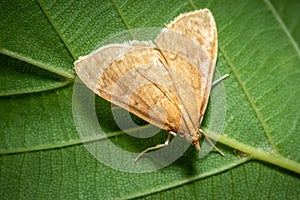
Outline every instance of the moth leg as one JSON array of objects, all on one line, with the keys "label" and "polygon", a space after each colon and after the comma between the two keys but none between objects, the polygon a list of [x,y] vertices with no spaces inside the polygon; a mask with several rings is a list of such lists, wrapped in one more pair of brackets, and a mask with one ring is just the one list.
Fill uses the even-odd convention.
[{"label": "moth leg", "polygon": [[224,156],[224,153],[214,145],[210,139],[202,129],[199,129],[200,135],[204,135],[204,136],[207,140],[210,145],[219,153],[223,156]]},{"label": "moth leg", "polygon": [[141,152],[135,159],[134,161],[136,162],[136,161],[140,159],[142,155],[149,151],[150,151],[154,150],[159,149],[168,145],[170,141],[172,135],[175,136],[176,136],[176,133],[171,131],[170,131],[165,142],[166,143],[155,145],[157,146],[151,147],[150,147]]},{"label": "moth leg", "polygon": [[217,80],[212,83],[212,87],[213,87],[223,80],[229,76],[229,74],[226,74],[224,75]]}]

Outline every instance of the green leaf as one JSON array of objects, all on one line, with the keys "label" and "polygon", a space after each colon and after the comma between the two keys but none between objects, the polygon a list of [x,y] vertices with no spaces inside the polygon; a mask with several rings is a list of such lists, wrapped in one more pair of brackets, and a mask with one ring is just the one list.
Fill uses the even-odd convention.
[{"label": "green leaf", "polygon": [[[0,80],[0,192],[2,199],[121,199],[139,197],[145,199],[170,198],[247,199],[299,199],[300,191],[299,175],[300,171],[300,125],[299,121],[300,111],[300,52],[299,48],[300,34],[300,20],[298,16],[300,5],[297,0],[267,1],[254,0],[224,1],[102,1],[77,1],[23,0],[21,1],[1,1],[0,46],[1,59]],[[79,135],[73,109],[77,102],[72,102],[75,77],[73,69],[73,61],[95,49],[102,41],[122,31],[145,27],[162,27],[181,13],[208,7],[214,15],[219,35],[219,50],[217,66],[220,74],[230,73],[230,77],[224,81],[226,93],[226,114],[224,130],[218,140],[217,146],[225,153],[225,158],[211,151],[205,158],[198,158],[198,153],[192,146],[180,158],[170,165],[159,170],[147,173],[130,173],[116,170],[99,161],[89,152],[90,148],[97,149],[105,147],[107,141],[101,136],[95,137],[91,134],[82,139]],[[147,147],[163,142],[166,138],[165,131],[149,139],[139,139],[123,133],[114,121],[112,112],[116,112],[122,120],[127,113],[100,98],[96,98],[96,113],[98,121],[111,142],[129,151],[140,152]],[[147,132],[152,128],[136,118],[141,127],[130,127],[127,120],[121,121],[126,127],[126,132],[143,133]],[[156,162],[143,157],[136,165],[141,167],[145,163],[156,166]],[[203,127],[211,137],[217,139],[216,132],[205,128],[210,121],[206,118]],[[133,160],[122,158],[115,163],[132,165]],[[215,107],[211,104],[206,114],[209,117]],[[109,155],[111,149],[105,148],[100,154]],[[124,155],[113,155],[111,159],[121,157]],[[87,97],[86,101],[95,101]]]}]

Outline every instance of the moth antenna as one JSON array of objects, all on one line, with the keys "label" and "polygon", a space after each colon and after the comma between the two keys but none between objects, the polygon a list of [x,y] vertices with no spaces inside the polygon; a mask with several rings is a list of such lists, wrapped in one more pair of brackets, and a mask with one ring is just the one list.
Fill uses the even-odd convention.
[{"label": "moth antenna", "polygon": [[215,146],[205,132],[201,129],[199,129],[199,132],[204,135],[210,145],[219,153],[223,156],[225,156],[223,152]]},{"label": "moth antenna", "polygon": [[229,77],[229,74],[226,74],[224,75],[217,80],[212,83],[212,87],[213,87],[226,78]]}]

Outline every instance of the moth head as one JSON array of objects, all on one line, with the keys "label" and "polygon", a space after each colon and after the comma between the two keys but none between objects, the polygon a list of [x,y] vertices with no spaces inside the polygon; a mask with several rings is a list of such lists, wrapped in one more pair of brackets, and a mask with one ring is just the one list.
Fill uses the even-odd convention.
[{"label": "moth head", "polygon": [[194,137],[192,143],[197,150],[198,150],[202,149],[200,147],[199,141],[200,139],[200,135],[198,134],[195,136]]}]

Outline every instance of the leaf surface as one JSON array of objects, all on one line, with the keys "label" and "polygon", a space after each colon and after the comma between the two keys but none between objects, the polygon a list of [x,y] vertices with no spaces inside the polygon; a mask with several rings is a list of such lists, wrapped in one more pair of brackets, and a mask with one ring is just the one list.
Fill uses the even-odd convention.
[{"label": "leaf surface", "polygon": [[[279,1],[256,0],[242,1],[162,1],[106,1],[102,2],[88,1],[59,1],[41,0],[37,2],[29,0],[17,1],[1,1],[0,46],[1,59],[0,92],[0,194],[5,199],[54,199],[101,198],[106,199],[139,197],[147,199],[192,198],[227,199],[234,198],[243,199],[247,198],[298,199],[300,194],[299,188],[300,158],[300,125],[299,121],[300,109],[300,67],[299,35],[300,26],[298,12],[300,5],[297,0]],[[217,66],[220,74],[230,73],[230,77],[224,81],[226,92],[226,112],[225,125],[217,145],[225,153],[225,157],[211,152],[205,158],[199,159],[195,150],[191,147],[173,164],[154,172],[137,174],[118,171],[103,164],[94,158],[83,145],[76,129],[72,108],[73,85],[75,74],[73,70],[73,61],[97,48],[100,43],[111,36],[125,30],[146,27],[162,27],[181,13],[208,7],[214,15],[217,25],[219,37],[219,50]],[[138,152],[148,147],[164,141],[166,136],[164,132],[150,139],[137,139],[121,132],[112,117],[112,109],[122,118],[126,112],[96,97],[96,109],[98,120],[112,142],[122,148]],[[105,144],[103,138],[86,138],[94,148]],[[139,132],[147,131],[149,127],[137,119],[143,125],[137,128],[127,127],[128,131]],[[207,130],[211,137],[215,138],[215,132]],[[208,116],[214,107],[207,110]],[[203,128],[209,123],[206,119]]]}]

